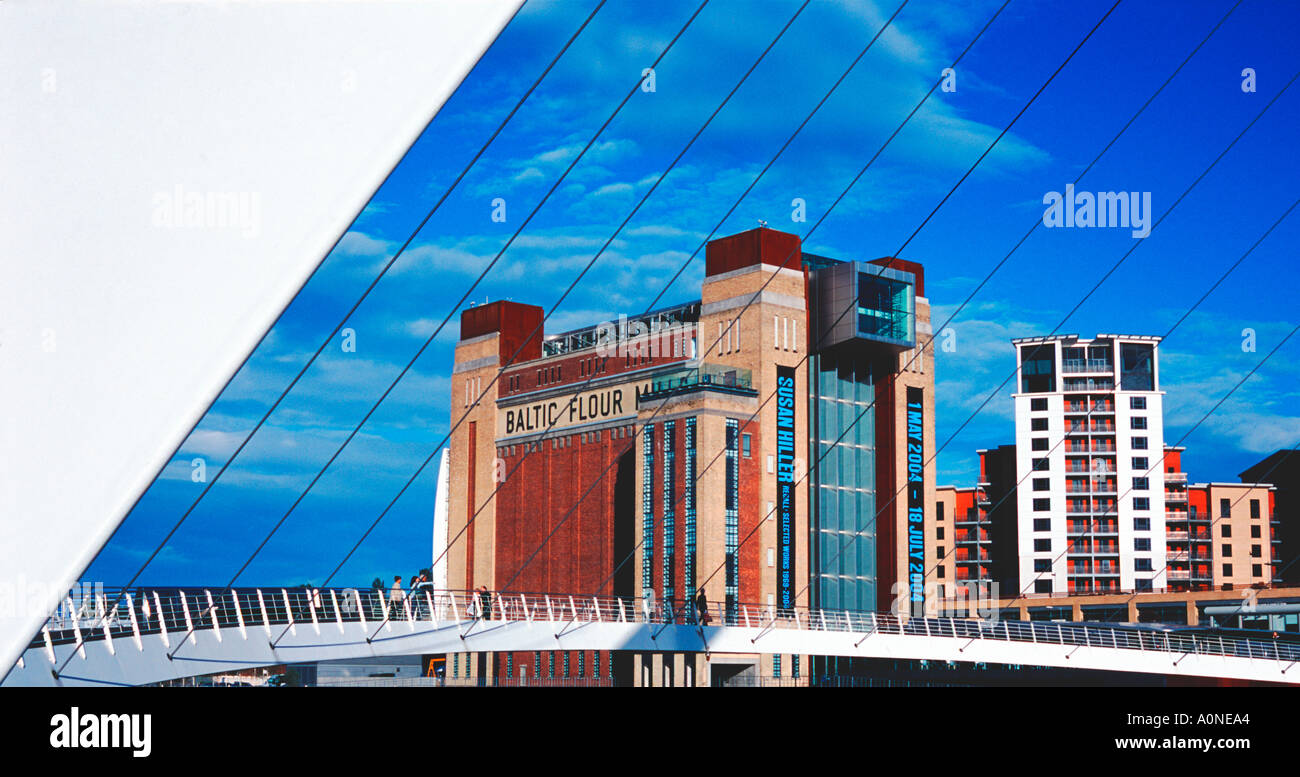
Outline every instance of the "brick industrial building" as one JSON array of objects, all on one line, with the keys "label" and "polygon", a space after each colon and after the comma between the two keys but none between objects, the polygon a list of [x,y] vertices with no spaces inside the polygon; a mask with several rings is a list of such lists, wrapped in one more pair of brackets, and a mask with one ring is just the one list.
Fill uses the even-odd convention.
[{"label": "brick industrial building", "polygon": [[[680,610],[703,588],[709,601],[727,607],[739,602],[865,610],[890,609],[900,584],[921,578],[925,517],[934,504],[933,470],[923,465],[933,448],[933,364],[916,347],[930,336],[922,266],[904,260],[844,261],[804,253],[797,236],[762,228],[709,242],[699,300],[550,336],[542,331],[543,309],[505,300],[464,311],[452,382],[452,421],[469,412],[450,438],[449,536],[463,535],[448,553],[448,585],[455,587],[618,595],[632,606]],[[614,654],[453,655],[452,672],[513,677],[611,676],[623,684],[699,684],[739,674],[798,676],[817,669],[806,656]]]}]

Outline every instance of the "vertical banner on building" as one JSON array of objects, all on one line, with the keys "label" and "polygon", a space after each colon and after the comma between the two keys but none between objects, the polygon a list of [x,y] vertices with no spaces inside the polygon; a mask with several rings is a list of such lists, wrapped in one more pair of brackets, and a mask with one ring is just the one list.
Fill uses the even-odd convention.
[{"label": "vertical banner on building", "polygon": [[777,366],[777,417],[776,430],[777,496],[776,500],[778,557],[777,580],[777,605],[784,610],[794,608],[794,557],[795,509],[794,486],[795,439],[795,388],[794,367]]},{"label": "vertical banner on building", "polygon": [[912,615],[924,615],[924,582],[925,568],[924,533],[925,501],[924,467],[925,461],[923,388],[908,387],[906,391],[907,466],[906,471],[908,556],[908,581]]}]

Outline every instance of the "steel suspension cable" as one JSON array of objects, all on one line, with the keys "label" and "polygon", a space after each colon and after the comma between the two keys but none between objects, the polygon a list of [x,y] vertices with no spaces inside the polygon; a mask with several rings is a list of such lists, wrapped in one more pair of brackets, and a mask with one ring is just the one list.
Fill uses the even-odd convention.
[{"label": "steel suspension cable", "polygon": [[[687,259],[674,277],[675,279],[706,245],[708,241],[722,226],[748,194],[752,190],[818,111],[835,91],[898,14],[907,5],[907,0],[904,1],[850,64],[823,97],[778,150],[731,207],[710,233]],[[407,489],[437,454],[441,446],[438,447],[430,455],[397,495],[371,525],[327,579],[331,580],[368,536]],[[449,542],[447,546],[434,562],[434,567],[449,552],[454,545],[467,531],[477,518],[478,514],[490,503],[500,487],[499,485],[484,501],[482,505],[471,515],[466,524]],[[475,400],[471,405],[469,410],[461,417],[456,426],[460,424],[484,397],[522,350],[522,345],[507,364],[499,370],[487,387]],[[505,476],[503,482],[508,481],[509,477],[521,466],[523,462],[533,451],[536,443],[528,443],[525,454]],[[595,379],[594,373],[589,379],[575,389],[573,396],[576,396]],[[546,434],[554,427],[556,421],[552,421],[537,437],[539,441],[545,438]],[[647,308],[647,313],[653,308],[653,304]],[[624,220],[624,225],[628,222]]]},{"label": "steel suspension cable", "polygon": [[[237,572],[226,587],[230,587],[248,567],[306,496],[387,397],[433,342],[439,332],[455,312],[454,308],[398,374],[317,473]],[[641,87],[642,79],[638,78],[637,82],[536,205],[483,271],[484,275],[495,265],[616,117]],[[708,4],[709,0],[703,0],[651,65],[651,70],[658,65]],[[184,640],[168,655],[174,655],[184,644]]]},{"label": "steel suspension cable", "polygon": [[[1152,232],[1208,174],[1269,109],[1300,75],[1298,71],[1266,105],[1182,193],[1151,227]],[[1136,249],[1145,242],[1145,238],[1127,251],[1102,277],[1066,315],[1053,329],[1049,336],[1054,335],[1100,287],[1106,280],[1110,278]],[[1014,369],[976,409],[925,462],[925,466],[929,465],[964,428],[974,419],[1016,374]],[[865,409],[849,425],[832,446],[837,443],[865,416]],[[898,496],[907,489],[896,491],[885,507],[877,510],[877,516],[884,509],[889,507]],[[877,519],[873,518],[865,529],[855,533],[856,538],[874,526]]]},{"label": "steel suspension cable", "polygon": [[[1122,0],[1116,0],[1115,4],[1111,6],[1066,58],[1056,69],[1039,90],[1032,96],[1028,102],[997,137],[964,175],[957,182],[943,199],[940,204],[940,207],[951,195],[966,179],[974,169],[987,155],[996,144],[1002,139],[1012,126],[1037,99],[1043,92],[1048,84],[1050,84],[1088,40],[1117,7]],[[600,481],[609,471],[617,460],[616,458],[610,465],[606,467],[573,507],[566,513],[551,531],[543,540],[542,544],[535,550],[530,555],[525,561],[523,566],[515,573],[501,590],[505,591],[509,590],[510,585],[521,574],[523,570],[537,555],[558,530],[576,510],[579,505],[594,491],[595,487]],[[833,203],[829,209],[823,214],[803,238],[805,240],[813,233],[833,210],[857,181],[867,171],[865,166],[853,180],[849,185]],[[766,287],[776,275],[774,273],[751,298],[747,302],[733,321],[719,337],[714,343],[714,345],[721,341],[723,336],[739,321],[744,312],[761,294]],[[661,405],[650,418],[642,424],[641,429],[643,430],[651,423],[663,406]],[[787,265],[794,254],[792,251],[780,265],[782,269]],[[632,440],[624,451],[625,452],[631,448],[635,443],[636,438],[639,432],[633,434]],[[746,538],[747,539],[768,519],[764,518]],[[936,207],[926,218],[924,223],[929,221],[939,207]],[[718,570],[716,570],[703,581],[706,583],[713,578]],[[904,242],[904,247],[919,231],[919,227],[908,240]],[[931,87],[931,92],[937,87],[938,81],[935,85]],[[711,350],[712,346],[704,352]],[[880,152],[876,152],[878,157]],[[895,253],[901,253],[901,250]],[[723,567],[719,566],[719,570]],[[874,161],[874,156],[871,161]],[[920,105],[916,107],[919,109]],[[997,12],[1000,13],[1001,9]]]},{"label": "steel suspension cable", "polygon": [[[123,592],[130,588],[171,539],[265,423],[311,366],[373,290],[501,132],[603,6],[607,0],[600,0],[537,78],[533,82],[419,223],[396,253],[387,262],[315,351],[254,425],[208,483],[122,588]],[[284,316],[285,310],[281,312],[216,395],[218,399]],[[464,303],[490,267],[485,269],[464,294],[456,306]],[[385,179],[385,184],[410,152],[409,148]],[[342,234],[322,258],[321,263],[332,253],[342,239]],[[120,593],[109,610],[115,612],[121,602]],[[512,16],[510,22],[516,17],[529,0],[525,0]],[[425,127],[432,126],[435,116]],[[132,506],[132,511],[144,494]],[[67,664],[66,660],[55,674]]]},{"label": "steel suspension cable", "polygon": [[[1219,277],[1174,323],[1162,336],[1162,340],[1170,337],[1179,327],[1245,260],[1300,204],[1300,199],[1297,199],[1277,218],[1253,244],[1224,271]],[[1027,478],[1040,470],[1031,469],[1023,476],[986,512],[992,516],[1002,504],[1014,494]],[[1068,438],[1066,434],[1038,458],[1049,458]],[[923,574],[927,576],[942,564],[937,563]],[[1159,466],[1148,468],[1144,475],[1149,476]],[[1093,412],[1091,406],[1085,416],[1090,420]],[[1068,553],[1069,548],[1067,543],[1067,551],[1057,556],[1054,562]],[[1031,583],[1039,580],[1037,575]]]}]

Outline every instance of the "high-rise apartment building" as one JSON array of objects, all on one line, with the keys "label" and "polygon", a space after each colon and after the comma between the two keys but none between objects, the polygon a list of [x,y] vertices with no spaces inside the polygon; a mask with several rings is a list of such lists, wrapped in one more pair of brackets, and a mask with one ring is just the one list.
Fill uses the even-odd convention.
[{"label": "high-rise apartment building", "polygon": [[1166,505],[1162,408],[1158,361],[1159,337],[1100,334],[1090,340],[1074,335],[1013,339],[1017,357],[1017,391],[1013,394],[1015,423],[1018,584],[1025,593],[1059,593],[1157,589],[1166,587]]}]

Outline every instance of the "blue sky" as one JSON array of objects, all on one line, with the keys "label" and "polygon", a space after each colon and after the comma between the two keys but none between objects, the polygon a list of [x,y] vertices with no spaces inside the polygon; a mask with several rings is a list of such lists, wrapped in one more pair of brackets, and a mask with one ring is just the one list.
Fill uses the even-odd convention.
[{"label": "blue sky", "polygon": [[[347,325],[356,331],[355,354],[332,343],[141,578],[144,583],[224,584],[473,281],[699,4],[667,1],[648,5],[610,0]],[[529,1],[433,121],[120,528],[85,577],[124,583],[204,487],[191,481],[191,459],[203,457],[211,477],[596,3]],[[1063,190],[1233,4],[1225,1],[1149,2],[1125,1],[901,255],[923,264],[937,327],[1042,214],[1044,193]],[[815,0],[546,325],[550,332],[644,310],[897,5]],[[637,93],[475,291],[474,302],[508,298],[549,308],[799,6],[796,1],[712,1],[657,68],[655,93]],[[871,259],[893,253],[1112,3],[1013,1],[958,68],[956,92],[937,92],[808,241],[804,250],[844,259]],[[1284,95],[1063,328],[1064,332],[1163,334],[1297,197],[1300,84]],[[718,233],[723,236],[767,223],[802,236],[1000,4],[913,0]],[[1300,7],[1281,0],[1247,0],[1078,186],[1083,191],[1149,191],[1157,218],[1300,68],[1293,51]],[[240,584],[320,583],[450,427],[449,387],[458,313],[240,579]],[[937,437],[944,442],[1015,366],[1009,338],[1047,333],[1134,243],[1127,229],[1039,229],[953,322],[957,348],[937,360]],[[1168,442],[1179,438],[1297,323],[1299,215],[1293,214],[1161,347]],[[1294,338],[1188,439],[1184,464],[1192,479],[1224,481],[1269,453],[1300,441],[1300,338]],[[413,571],[429,563],[435,468],[428,468],[335,580],[346,585]],[[976,449],[1012,441],[1010,384],[939,454],[939,483],[966,485],[976,480]],[[659,304],[695,299],[704,268],[697,258]],[[792,223],[790,202],[805,199],[808,222]],[[491,221],[491,201],[506,199],[507,222]],[[1242,92],[1242,69],[1257,73],[1257,93]],[[1245,328],[1256,331],[1257,352],[1241,349]]]}]

